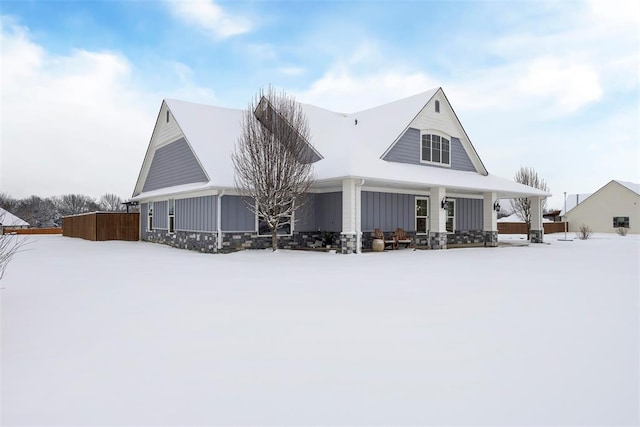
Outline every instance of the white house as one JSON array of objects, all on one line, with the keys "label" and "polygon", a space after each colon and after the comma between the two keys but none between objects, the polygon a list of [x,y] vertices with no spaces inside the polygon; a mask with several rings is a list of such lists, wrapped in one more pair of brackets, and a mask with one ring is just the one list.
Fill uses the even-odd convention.
[{"label": "white house", "polygon": [[612,180],[595,192],[567,211],[566,215],[569,226],[569,231],[577,231],[582,224],[589,226],[594,232],[611,233],[622,227],[627,228],[629,233],[640,234],[640,184],[622,181]]},{"label": "white house", "polygon": [[29,223],[16,216],[4,209],[0,207],[0,234],[2,234],[4,228],[29,228]]},{"label": "white house", "polygon": [[[279,231],[283,247],[308,247],[327,233],[334,233],[336,248],[343,253],[354,253],[370,246],[376,228],[388,233],[402,227],[416,244],[433,249],[444,249],[448,244],[483,243],[487,246],[497,246],[497,198],[530,197],[533,205],[532,242],[543,242],[541,201],[550,193],[489,174],[442,89],[437,88],[404,99],[351,114],[344,114],[305,104],[300,104],[307,117],[311,133],[309,145],[315,154],[312,162],[316,181],[303,212],[295,212],[292,226]],[[247,207],[247,201],[236,192],[231,154],[242,130],[241,123],[244,111],[173,100],[163,100],[131,200],[140,203],[141,239],[208,252],[222,252],[248,248],[269,247],[270,238],[261,221]]]}]

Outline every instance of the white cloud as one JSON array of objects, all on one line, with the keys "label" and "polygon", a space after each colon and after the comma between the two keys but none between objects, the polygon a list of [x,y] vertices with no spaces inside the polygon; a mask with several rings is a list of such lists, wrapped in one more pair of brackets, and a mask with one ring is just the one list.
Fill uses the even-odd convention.
[{"label": "white cloud", "polygon": [[228,13],[221,7],[212,0],[169,0],[167,3],[172,13],[182,20],[186,23],[194,26],[210,35],[215,39],[221,39],[245,33],[250,31],[252,27],[251,23],[246,17],[232,15]]},{"label": "white cloud", "polygon": [[549,98],[556,102],[556,107],[566,112],[573,112],[601,98],[603,91],[600,85],[597,71],[589,65],[582,64],[564,63],[559,59],[546,57],[533,60],[529,65],[526,73],[517,83],[520,93],[529,96]]},{"label": "white cloud", "polygon": [[213,100],[213,93],[187,82],[178,82],[179,88],[167,87],[167,92],[161,95],[141,89],[135,78],[135,70],[125,56],[115,52],[94,52],[76,49],[67,55],[53,55],[31,40],[27,29],[3,20],[0,57],[2,76],[0,127],[1,131],[0,188],[16,197],[25,197],[33,194],[48,196],[70,193],[83,193],[96,197],[107,192],[118,193],[122,198],[131,195],[162,98],[177,91],[193,100]]}]

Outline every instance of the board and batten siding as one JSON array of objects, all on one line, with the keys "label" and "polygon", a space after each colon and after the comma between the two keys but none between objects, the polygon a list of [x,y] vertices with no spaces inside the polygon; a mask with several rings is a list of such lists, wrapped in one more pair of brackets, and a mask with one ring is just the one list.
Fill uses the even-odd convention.
[{"label": "board and batten siding", "polygon": [[483,230],[483,199],[453,198],[455,201],[455,231],[462,231]]},{"label": "board and batten siding", "polygon": [[221,223],[222,231],[229,232],[239,232],[256,231],[256,221],[255,216],[248,207],[243,196],[238,196],[226,195],[221,198]]},{"label": "board and batten siding", "polygon": [[147,235],[148,210],[148,205],[147,203],[144,203],[140,204],[140,236],[141,240],[142,240],[146,239]]},{"label": "board and batten siding", "polygon": [[216,219],[217,209],[217,196],[203,196],[194,198],[180,199],[175,199],[175,230],[180,231],[215,232],[217,225]]},{"label": "board and batten siding", "polygon": [[168,221],[168,201],[155,201],[153,205],[154,209],[153,210],[153,229],[168,229],[167,223]]},{"label": "board and batten siding", "polygon": [[408,194],[387,193],[362,191],[361,196],[361,231],[373,231],[378,227],[383,231],[394,231],[399,227],[403,228],[407,231],[415,231],[415,196]]},{"label": "board and batten siding", "polygon": [[[409,128],[391,149],[384,158],[383,160],[403,163],[445,168],[449,167],[428,163],[421,163],[421,133],[419,129],[413,128]],[[450,142],[451,165],[450,169],[464,171],[476,171],[459,138],[451,137]]]},{"label": "board and batten siding", "polygon": [[332,192],[330,193],[319,193],[315,194],[316,198],[316,205],[315,214],[316,228],[323,231],[340,232],[342,231],[342,192]]},{"label": "board and batten siding", "polygon": [[204,182],[208,181],[206,175],[200,166],[195,156],[184,138],[181,138],[176,141],[161,147],[156,150],[148,173],[142,191],[150,191],[180,185],[198,182]]}]

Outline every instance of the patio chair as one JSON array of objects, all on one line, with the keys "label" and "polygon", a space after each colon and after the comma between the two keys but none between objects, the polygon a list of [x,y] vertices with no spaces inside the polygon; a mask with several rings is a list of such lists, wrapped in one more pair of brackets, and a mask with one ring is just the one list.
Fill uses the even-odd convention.
[{"label": "patio chair", "polygon": [[395,235],[396,239],[396,243],[397,245],[402,244],[406,245],[406,248],[410,248],[412,245],[412,241],[411,237],[407,236],[405,230],[402,228],[397,228],[396,231]]},{"label": "patio chair", "polygon": [[395,238],[386,238],[383,232],[378,228],[377,227],[374,231],[374,238],[382,240],[384,243],[384,247],[386,250],[389,246],[392,250],[397,248],[397,246]]}]

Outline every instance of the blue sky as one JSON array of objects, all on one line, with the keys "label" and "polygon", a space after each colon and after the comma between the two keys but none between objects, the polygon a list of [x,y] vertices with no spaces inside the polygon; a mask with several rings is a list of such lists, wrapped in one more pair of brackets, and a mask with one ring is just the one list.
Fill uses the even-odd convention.
[{"label": "blue sky", "polygon": [[562,193],[590,193],[612,179],[640,182],[640,6],[631,1],[583,1],[561,2],[525,1],[354,1],[350,2],[274,1],[231,2],[197,1],[0,1],[2,78],[0,124],[0,190],[17,197],[83,193],[97,197],[106,192],[114,192],[126,199],[132,192],[162,98],[174,98],[243,109],[260,87],[272,84],[304,101],[337,111],[352,112],[442,86],[490,173],[510,178],[521,165],[533,166],[547,181],[554,196],[550,204],[561,208]]}]

